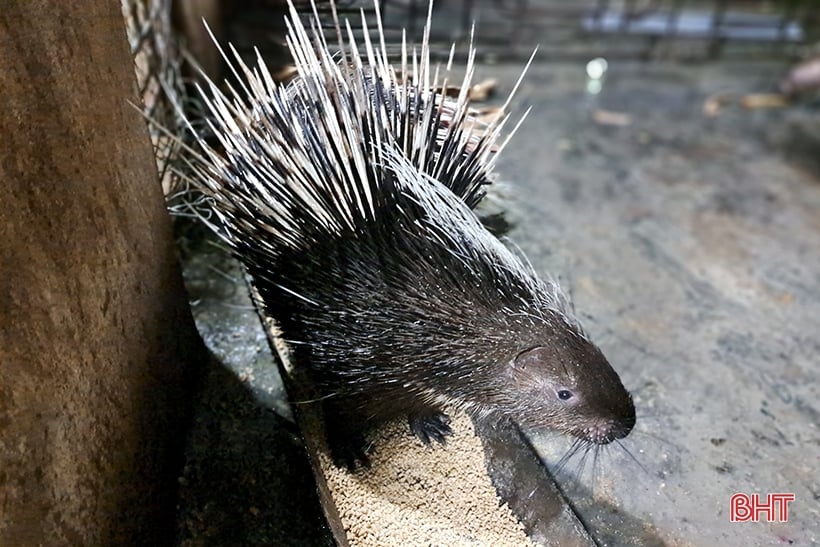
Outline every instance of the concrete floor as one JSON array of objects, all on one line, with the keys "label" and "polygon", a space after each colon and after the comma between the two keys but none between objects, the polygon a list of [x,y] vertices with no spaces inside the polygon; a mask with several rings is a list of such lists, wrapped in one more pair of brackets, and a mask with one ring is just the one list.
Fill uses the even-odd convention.
[{"label": "concrete floor", "polygon": [[[593,466],[571,461],[557,478],[575,511],[601,545],[812,545],[820,543],[820,415],[817,384],[820,356],[820,110],[808,104],[781,110],[746,110],[730,106],[714,119],[702,115],[703,101],[714,92],[770,91],[784,66],[748,64],[687,67],[612,63],[600,95],[587,94],[583,65],[543,64],[533,66],[514,103],[534,108],[500,160],[498,170],[508,189],[510,218],[517,225],[510,235],[540,271],[561,274],[589,331],[635,394],[639,417],[636,431],[620,447],[608,447]],[[216,368],[206,381],[189,450],[180,515],[180,545],[228,545],[209,522],[227,510],[243,520],[230,536],[235,543],[262,544],[279,533],[254,529],[275,520],[301,523],[293,545],[325,544],[327,536],[314,530],[316,517],[309,493],[302,506],[305,516],[280,517],[265,495],[279,486],[262,470],[254,477],[255,458],[289,442],[268,442],[265,431],[281,419],[263,407],[279,408],[278,389],[255,313],[233,291],[214,298],[211,290],[225,280],[201,265],[186,272],[197,301],[194,310],[217,356],[242,380],[235,386]],[[794,493],[787,523],[729,523],[729,499],[735,493]],[[564,440],[535,433],[535,444],[551,466],[567,449]],[[482,66],[479,75],[499,79],[501,93],[517,79],[518,66]],[[596,109],[627,114],[629,126],[603,125],[594,121]],[[307,485],[297,448],[287,449],[283,460]],[[233,472],[249,485],[250,499],[244,499],[240,485],[227,497],[219,486],[233,484]],[[242,276],[224,263],[217,268],[237,282]],[[207,467],[218,487],[203,485],[202,473]],[[231,463],[214,468],[214,454]],[[223,432],[223,442],[214,441],[214,430]]]},{"label": "concrete floor", "polygon": [[[517,228],[510,234],[539,270],[562,274],[591,333],[636,395],[639,419],[635,432],[622,444],[636,459],[614,446],[601,455],[594,483],[589,468],[580,480],[559,476],[574,506],[595,537],[603,544],[626,545],[640,537],[645,544],[807,545],[820,543],[820,410],[817,384],[820,363],[820,113],[815,105],[768,111],[728,108],[712,120],[701,113],[704,100],[713,93],[770,91],[783,67],[745,64],[692,68],[617,64],[611,66],[601,95],[587,95],[582,67],[540,65],[528,76],[516,102],[534,108],[499,164],[499,172],[512,186]],[[735,493],[795,493],[787,523],[729,523],[729,499]],[[632,124],[618,128],[593,122],[596,109],[628,114]],[[551,462],[566,446],[543,440],[537,446]],[[510,82],[516,71],[495,66],[486,72]]]},{"label": "concrete floor", "polygon": [[321,511],[313,477],[301,440],[293,424],[277,368],[272,358],[264,331],[250,300],[240,267],[222,248],[208,240],[190,246],[190,242],[203,239],[202,229],[195,228],[180,239],[189,243],[183,250],[185,280],[197,325],[214,358],[203,375],[194,406],[194,419],[186,447],[185,465],[181,475],[177,523],[178,545],[186,547],[252,545],[287,546],[333,546]]}]

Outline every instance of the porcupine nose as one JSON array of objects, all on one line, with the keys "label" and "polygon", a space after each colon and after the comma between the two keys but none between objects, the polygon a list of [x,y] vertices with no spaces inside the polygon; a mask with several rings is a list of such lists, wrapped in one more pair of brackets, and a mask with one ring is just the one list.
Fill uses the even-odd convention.
[{"label": "porcupine nose", "polygon": [[588,441],[597,444],[607,444],[615,440],[626,437],[631,431],[635,423],[635,418],[634,415],[621,419],[608,420],[598,425],[587,429],[585,435]]},{"label": "porcupine nose", "polygon": [[626,437],[632,430],[636,422],[635,411],[631,396],[629,396],[619,410],[610,409],[611,415],[586,430],[586,434],[587,440],[597,444],[607,444],[619,439]]},{"label": "porcupine nose", "polygon": [[626,437],[630,433],[634,426],[636,421],[634,411],[619,418],[609,420],[600,426],[594,429],[590,432],[589,439],[593,442],[599,444],[607,444],[615,440]]},{"label": "porcupine nose", "polygon": [[626,437],[631,431],[636,423],[636,419],[634,413],[614,423],[610,430],[610,438],[608,442]]}]

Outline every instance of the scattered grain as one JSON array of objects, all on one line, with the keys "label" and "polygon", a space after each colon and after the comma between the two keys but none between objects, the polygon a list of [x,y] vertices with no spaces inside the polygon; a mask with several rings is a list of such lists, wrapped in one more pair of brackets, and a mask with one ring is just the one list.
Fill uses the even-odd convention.
[{"label": "scattered grain", "polygon": [[519,547],[533,544],[526,536],[523,528],[506,505],[498,497],[484,466],[483,448],[468,416],[454,416],[452,424],[454,434],[445,446],[426,447],[410,433],[405,423],[393,423],[379,431],[374,441],[370,468],[358,470],[354,473],[335,467],[325,455],[320,455],[321,464],[352,547],[379,546],[399,546],[403,547],[440,545],[453,546],[482,545]]}]

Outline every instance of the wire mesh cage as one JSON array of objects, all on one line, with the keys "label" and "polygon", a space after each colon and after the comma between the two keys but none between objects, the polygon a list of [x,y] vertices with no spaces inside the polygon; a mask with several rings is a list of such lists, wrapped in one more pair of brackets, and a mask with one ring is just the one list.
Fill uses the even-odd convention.
[{"label": "wire mesh cage", "polygon": [[[472,37],[480,56],[487,60],[519,59],[528,57],[535,46],[539,47],[539,59],[568,59],[604,55],[609,57],[643,59],[706,60],[722,56],[793,57],[799,53],[801,46],[815,39],[818,16],[811,0],[769,1],[741,0],[584,0],[569,2],[561,0],[441,0],[433,4],[431,40],[440,55],[446,54],[454,42],[458,52],[464,52]],[[419,39],[429,4],[424,0],[380,0],[379,7],[385,22],[387,44],[400,44],[402,28],[412,38]],[[351,0],[341,4],[339,10],[346,13],[365,11],[372,30],[375,22],[373,3],[367,0]]]}]

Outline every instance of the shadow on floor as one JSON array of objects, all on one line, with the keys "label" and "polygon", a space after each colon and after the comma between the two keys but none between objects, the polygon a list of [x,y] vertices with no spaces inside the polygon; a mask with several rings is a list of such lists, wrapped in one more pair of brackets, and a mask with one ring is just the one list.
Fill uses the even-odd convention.
[{"label": "shadow on floor", "polygon": [[212,358],[204,377],[195,404],[195,418],[186,447],[186,463],[181,476],[178,522],[178,545],[187,547],[240,545],[317,546],[334,545],[324,520],[312,475],[304,450],[292,424],[255,401],[251,393],[231,371]]}]

